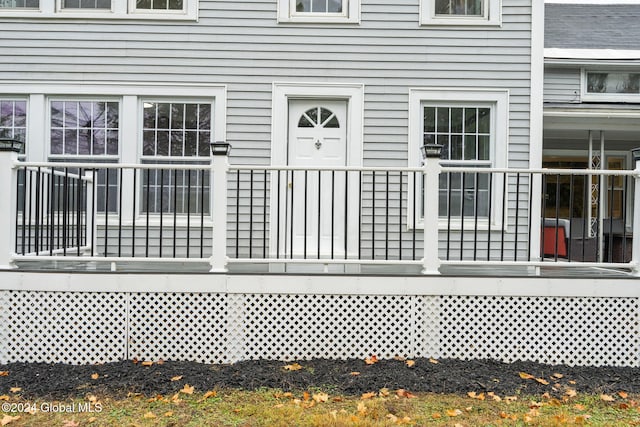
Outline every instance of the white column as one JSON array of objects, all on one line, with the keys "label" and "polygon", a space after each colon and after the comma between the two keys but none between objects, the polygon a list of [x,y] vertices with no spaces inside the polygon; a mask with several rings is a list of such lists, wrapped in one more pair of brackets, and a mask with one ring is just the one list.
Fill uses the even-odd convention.
[{"label": "white column", "polygon": [[425,161],[423,174],[425,179],[423,198],[424,222],[424,253],[422,274],[435,275],[440,274],[439,270],[440,264],[438,253],[438,230],[439,208],[439,176],[441,169],[439,157],[427,157]]},{"label": "white column", "polygon": [[18,153],[10,150],[0,151],[0,185],[3,202],[0,205],[0,269],[8,269],[15,268],[12,257],[15,252],[15,241],[16,231],[15,227],[16,213],[16,195],[17,169],[14,168],[18,158]]},{"label": "white column", "polygon": [[[138,110],[137,97],[133,96],[124,96],[122,100],[122,107],[121,130],[120,151],[121,155],[120,162],[125,163],[134,164],[138,163],[138,150],[140,138],[139,131],[140,127],[138,121]],[[122,218],[123,225],[133,224],[136,216],[140,209],[140,200],[136,200],[136,212],[134,212],[133,201],[133,194],[137,189],[133,181],[133,169],[124,169],[121,185],[122,197],[122,203],[119,214]],[[142,181],[142,170],[138,170],[136,181],[139,189]]]},{"label": "white column", "polygon": [[212,215],[213,226],[212,235],[212,254],[210,260],[211,267],[210,272],[227,272],[227,266],[226,242],[227,224],[227,175],[229,167],[228,159],[228,155],[213,155],[211,163],[210,196],[210,211]]},{"label": "white column", "polygon": [[633,235],[632,246],[632,258],[633,272],[635,276],[640,276],[640,160],[635,160],[634,181],[635,186],[634,191]]}]

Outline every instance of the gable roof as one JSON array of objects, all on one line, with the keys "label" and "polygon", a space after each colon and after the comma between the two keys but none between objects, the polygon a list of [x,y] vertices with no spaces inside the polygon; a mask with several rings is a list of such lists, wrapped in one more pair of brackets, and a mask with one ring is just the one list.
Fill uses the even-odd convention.
[{"label": "gable roof", "polygon": [[545,49],[604,49],[634,51],[640,49],[639,41],[640,37],[640,4],[609,4],[605,5],[585,4],[570,4],[549,3],[545,5]]}]

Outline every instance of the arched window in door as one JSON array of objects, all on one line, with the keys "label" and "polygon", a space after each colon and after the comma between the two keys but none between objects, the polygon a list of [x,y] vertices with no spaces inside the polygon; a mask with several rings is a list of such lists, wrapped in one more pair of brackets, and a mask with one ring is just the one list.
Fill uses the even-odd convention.
[{"label": "arched window in door", "polygon": [[303,128],[312,128],[316,127],[325,128],[339,128],[340,126],[338,119],[332,111],[323,107],[318,106],[310,109],[303,113],[298,122],[298,127]]}]

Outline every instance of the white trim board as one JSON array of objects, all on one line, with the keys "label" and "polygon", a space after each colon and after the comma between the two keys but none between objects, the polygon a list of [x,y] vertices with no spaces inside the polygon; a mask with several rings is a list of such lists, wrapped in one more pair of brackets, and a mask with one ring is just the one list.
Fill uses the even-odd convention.
[{"label": "white trim board", "polygon": [[637,59],[640,59],[640,50],[629,50],[607,49],[575,49],[553,48],[544,48],[544,57],[547,59],[580,59],[591,60],[595,59],[600,60]]}]

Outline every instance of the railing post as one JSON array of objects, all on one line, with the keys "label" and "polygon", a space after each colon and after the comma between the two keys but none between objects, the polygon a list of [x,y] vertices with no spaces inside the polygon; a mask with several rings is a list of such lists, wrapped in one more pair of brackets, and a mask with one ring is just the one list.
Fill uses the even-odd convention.
[{"label": "railing post", "polygon": [[636,276],[640,276],[640,148],[637,148],[631,151],[635,162],[634,176],[634,180],[633,227],[632,256],[633,274]]},{"label": "railing post", "polygon": [[439,175],[441,171],[440,161],[439,163],[442,146],[434,144],[425,144],[422,148],[424,163],[423,173],[424,179],[423,207],[424,217],[424,253],[422,274],[429,275],[439,275],[440,262],[438,252],[439,187]]},{"label": "railing post", "polygon": [[[97,229],[96,206],[96,199],[97,193],[96,188],[96,175],[94,169],[84,170],[84,176],[78,178],[81,184],[83,179],[87,184],[86,197],[86,201],[85,213],[86,211],[85,227],[86,245],[90,247],[88,251],[91,256],[97,256]],[[107,211],[105,214],[105,220],[108,213]],[[105,246],[105,251],[108,251]]]},{"label": "railing post", "polygon": [[211,164],[210,191],[210,209],[213,223],[212,238],[212,254],[210,260],[210,272],[227,272],[226,234],[227,232],[227,176],[229,168],[228,155],[231,147],[228,143],[222,142],[213,142],[211,146],[212,159]]},{"label": "railing post", "polygon": [[0,184],[3,188],[2,193],[3,203],[0,203],[0,269],[9,269],[16,268],[12,258],[15,251],[16,226],[17,192],[16,188],[17,180],[17,169],[15,166],[18,159],[18,154],[22,147],[22,143],[19,141],[4,139],[0,139]]}]

